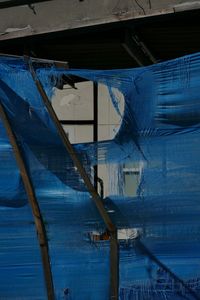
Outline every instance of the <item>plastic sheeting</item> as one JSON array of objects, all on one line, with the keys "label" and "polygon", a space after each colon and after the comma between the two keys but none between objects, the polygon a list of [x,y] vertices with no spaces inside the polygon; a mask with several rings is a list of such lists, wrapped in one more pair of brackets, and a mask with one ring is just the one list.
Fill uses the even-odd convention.
[{"label": "plastic sheeting", "polygon": [[[78,76],[104,84],[108,87],[113,104],[119,114],[118,100],[114,88],[119,90],[124,96],[125,108],[121,126],[114,140],[96,143],[79,144],[74,147],[92,180],[91,166],[102,163],[120,165],[125,162],[137,164],[140,169],[140,180],[136,197],[126,197],[122,195],[111,195],[104,200],[105,206],[119,229],[131,229],[134,234],[127,239],[120,239],[120,273],[119,296],[121,300],[144,299],[200,299],[200,230],[200,188],[199,184],[200,166],[199,152],[200,140],[200,102],[199,98],[200,76],[200,53],[148,67],[125,70],[99,71],[83,70],[69,70],[37,68],[37,74],[50,98],[53,93],[55,82],[62,74]],[[52,273],[56,299],[95,300],[109,300],[109,241],[96,241],[91,238],[90,232],[101,232],[105,230],[104,225],[77,171],[63,146],[55,127],[44,105],[23,59],[0,57],[0,100],[4,107],[16,137],[33,184],[47,230]],[[46,299],[46,290],[42,272],[42,265],[32,216],[18,169],[16,165],[12,150],[2,124],[1,123],[0,150],[0,216],[0,270],[1,274],[0,289],[0,299]],[[118,184],[124,184],[122,175]]]}]

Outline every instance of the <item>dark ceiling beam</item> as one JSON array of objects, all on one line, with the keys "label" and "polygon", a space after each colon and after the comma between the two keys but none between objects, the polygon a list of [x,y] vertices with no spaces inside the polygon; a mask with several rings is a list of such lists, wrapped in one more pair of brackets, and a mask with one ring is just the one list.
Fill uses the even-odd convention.
[{"label": "dark ceiling beam", "polygon": [[144,42],[139,39],[138,35],[136,35],[134,31],[130,30],[126,30],[124,40],[122,41],[122,45],[123,47],[129,55],[129,56],[133,58],[134,60],[138,65],[139,66],[143,66],[148,65],[154,63],[156,63],[156,59],[155,58],[151,52],[147,47]]},{"label": "dark ceiling beam", "polygon": [[5,1],[0,1],[0,9],[10,8],[13,7],[25,5],[30,5],[36,3],[51,1],[53,0],[9,0]]},{"label": "dark ceiling beam", "polygon": [[143,50],[144,55],[149,59],[151,63],[156,63],[157,61],[155,57],[152,53],[148,47],[147,47],[145,42],[141,40],[137,34],[134,34],[133,33],[132,38],[135,42],[141,49],[142,52]]}]

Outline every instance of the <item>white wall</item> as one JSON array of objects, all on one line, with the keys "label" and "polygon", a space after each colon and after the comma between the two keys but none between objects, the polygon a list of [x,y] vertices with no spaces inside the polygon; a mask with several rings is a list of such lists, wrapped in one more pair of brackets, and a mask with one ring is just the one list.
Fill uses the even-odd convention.
[{"label": "white wall", "polygon": [[[66,85],[63,90],[56,90],[52,102],[52,104],[60,120],[93,120],[93,83],[91,82],[76,83],[76,90]],[[107,88],[105,85],[99,84],[98,87],[98,135],[99,141],[104,140],[109,140],[113,139],[121,124],[121,118],[116,111],[113,105]],[[121,189],[118,180],[118,165],[112,164],[107,166],[103,165],[98,165],[98,176],[104,180],[104,195],[114,194],[118,194]],[[62,125],[68,134],[71,143],[89,142],[93,141],[93,125]],[[125,193],[128,195],[134,195],[138,184],[138,176],[129,174],[128,176],[124,176],[126,179]],[[124,106],[124,99],[122,94],[118,91],[114,90],[118,100],[121,113],[123,114]]]}]

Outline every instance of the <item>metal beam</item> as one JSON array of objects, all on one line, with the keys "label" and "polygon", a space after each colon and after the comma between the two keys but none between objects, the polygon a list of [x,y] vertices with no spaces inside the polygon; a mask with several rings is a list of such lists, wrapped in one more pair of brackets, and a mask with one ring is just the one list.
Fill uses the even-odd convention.
[{"label": "metal beam", "polygon": [[139,34],[137,34],[133,32],[131,35],[131,37],[133,40],[140,48],[143,53],[143,55],[144,55],[149,59],[150,63],[154,63],[153,64],[157,63],[157,60],[152,53],[145,43],[138,35]]},{"label": "metal beam", "polygon": [[94,120],[59,120],[62,125],[94,125]]},{"label": "metal beam", "polygon": [[12,146],[15,158],[20,171],[21,176],[27,196],[32,210],[33,215],[39,242],[42,259],[44,273],[46,285],[48,300],[54,300],[54,290],[52,277],[51,270],[49,254],[48,249],[48,243],[43,219],[40,210],[31,180],[28,174],[28,171],[22,156],[20,148],[17,143],[17,140],[13,131],[12,130],[10,123],[2,103],[0,103],[0,115],[8,136],[11,146]]},{"label": "metal beam", "polygon": [[[93,84],[93,116],[94,120],[93,129],[93,141],[97,143],[98,141],[98,84],[99,83],[95,82]],[[98,192],[98,165],[96,165],[92,168],[94,168],[94,186],[97,192]],[[98,148],[97,146],[96,153],[96,157],[98,160]]]},{"label": "metal beam", "polygon": [[156,63],[156,60],[150,51],[147,47],[144,42],[143,42],[139,39],[138,35],[135,34],[134,31],[128,30],[126,30],[124,40],[122,41],[122,45],[123,47],[129,55],[129,56],[133,58],[133,59],[138,65],[139,66],[143,66],[148,65],[154,63]]},{"label": "metal beam", "polygon": [[[44,59],[35,57],[29,57],[29,58],[33,64],[34,62],[34,67],[44,66],[47,67],[52,67],[52,65],[53,65],[58,68],[68,69],[69,67],[69,66],[68,62],[66,62],[55,60]],[[22,59],[22,57],[17,55],[12,55],[1,53],[0,52],[0,57],[6,57],[12,59]]]},{"label": "metal beam", "polygon": [[13,7],[25,5],[30,5],[36,3],[51,1],[53,0],[8,0],[6,1],[0,1],[0,9],[3,9]]},{"label": "metal beam", "polygon": [[98,210],[100,215],[106,226],[110,234],[110,299],[114,300],[118,300],[118,289],[119,281],[118,283],[119,273],[118,248],[117,229],[110,217],[104,206],[101,198],[94,187],[75,151],[59,121],[56,114],[40,81],[37,76],[33,67],[29,59],[28,65],[29,63],[29,69],[31,74],[40,94],[44,104],[48,111],[50,116],[56,127],[60,137],[66,149],[84,182]]}]

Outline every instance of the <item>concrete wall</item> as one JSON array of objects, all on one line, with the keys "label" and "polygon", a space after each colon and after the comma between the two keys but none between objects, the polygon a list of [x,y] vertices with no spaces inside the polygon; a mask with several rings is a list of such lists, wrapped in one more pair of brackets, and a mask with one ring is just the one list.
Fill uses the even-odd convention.
[{"label": "concrete wall", "polygon": [[53,0],[34,4],[31,7],[26,5],[12,8],[0,9],[0,40],[4,40],[18,37],[31,36],[43,33],[55,32],[65,30],[109,23],[118,22],[134,19],[157,15],[167,14],[186,10],[199,9],[200,7],[200,1],[172,0],[100,0]]}]

